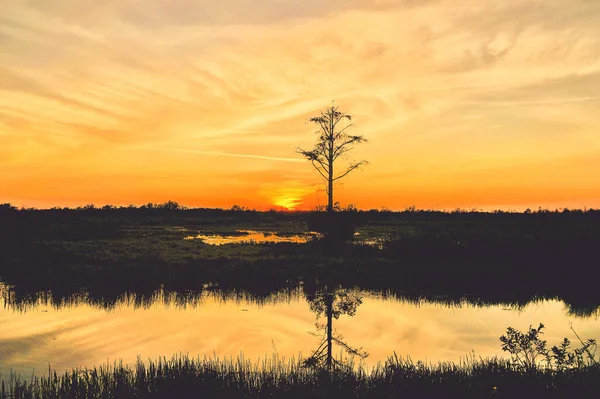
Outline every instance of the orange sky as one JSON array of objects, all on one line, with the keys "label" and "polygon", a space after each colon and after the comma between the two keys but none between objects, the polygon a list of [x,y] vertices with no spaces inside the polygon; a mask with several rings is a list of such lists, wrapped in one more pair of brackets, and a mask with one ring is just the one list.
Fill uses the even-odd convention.
[{"label": "orange sky", "polygon": [[358,147],[353,157],[370,161],[370,165],[342,180],[336,200],[363,208],[453,208],[600,207],[600,2],[583,0],[509,0],[498,2],[475,0],[303,0],[222,0],[218,2],[183,0],[30,1],[4,0],[0,5],[0,202],[39,207],[116,204],[123,205],[174,200],[189,206],[228,207],[234,204],[265,209],[279,203],[307,208],[327,203],[318,174],[294,152],[297,146],[310,148],[316,137],[308,118],[333,101],[354,118],[354,134],[363,134],[370,142]]}]

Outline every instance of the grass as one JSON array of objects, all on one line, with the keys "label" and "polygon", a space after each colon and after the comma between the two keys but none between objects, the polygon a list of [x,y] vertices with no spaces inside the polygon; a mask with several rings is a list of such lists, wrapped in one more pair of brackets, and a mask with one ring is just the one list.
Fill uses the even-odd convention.
[{"label": "grass", "polygon": [[153,253],[122,259],[88,258],[84,255],[74,264],[72,253],[67,253],[65,258],[60,253],[40,258],[38,262],[4,270],[0,278],[13,287],[16,302],[26,302],[38,292],[51,291],[56,303],[85,291],[94,301],[110,303],[126,291],[148,296],[162,288],[168,292],[187,292],[199,294],[207,290],[225,293],[237,291],[259,299],[274,293],[292,290],[302,282],[306,290],[316,289],[323,281],[332,281],[346,288],[356,288],[366,291],[385,292],[394,297],[441,299],[457,302],[463,299],[478,303],[525,303],[535,298],[556,298],[564,300],[576,314],[593,313],[600,303],[600,297],[595,279],[580,271],[584,265],[567,263],[558,271],[543,262],[535,263],[526,268],[511,263],[494,267],[485,262],[470,264],[453,263],[449,260],[441,265],[436,264],[402,263],[382,258],[364,259],[312,259],[305,257],[278,258],[257,256],[253,259],[238,257],[195,258],[190,254],[176,262],[156,257]]},{"label": "grass", "polygon": [[[113,306],[125,292],[134,293],[142,306],[153,298],[157,289],[178,294],[184,304],[208,290],[226,295],[233,293],[259,300],[271,300],[273,293],[292,292],[302,281],[305,293],[317,290],[323,281],[412,300],[424,298],[449,304],[465,300],[486,304],[499,303],[523,304],[536,298],[559,298],[565,300],[574,314],[583,316],[595,313],[600,302],[596,279],[590,277],[597,267],[593,260],[600,242],[600,212],[535,212],[526,214],[465,212],[362,212],[355,216],[362,238],[384,237],[382,249],[364,245],[343,245],[333,248],[320,241],[303,244],[284,243],[259,245],[234,244],[214,247],[195,240],[182,240],[191,232],[230,234],[239,229],[275,231],[286,235],[307,231],[307,214],[127,208],[35,211],[0,210],[0,279],[12,286],[8,305],[23,309],[40,299],[40,295],[50,295],[54,303],[65,303],[85,291],[87,300],[101,306]],[[257,368],[245,360],[193,359],[178,357],[130,366],[118,365],[90,370],[75,370],[61,376],[53,375],[24,382],[12,375],[0,390],[0,398],[173,397],[300,397],[304,398],[347,397],[355,398],[430,397],[492,398],[497,397],[576,397],[597,396],[600,380],[599,367],[585,367],[557,372],[547,369],[520,370],[504,360],[470,360],[458,365],[447,363],[428,365],[392,358],[370,371],[348,366],[331,375],[302,367],[300,362],[265,361]]]},{"label": "grass", "polygon": [[359,212],[352,215],[361,234],[366,239],[379,238],[383,240],[382,248],[365,245],[341,245],[331,248],[326,242],[262,244],[236,244],[213,246],[183,238],[196,232],[230,234],[240,229],[272,231],[282,234],[302,233],[308,229],[308,213],[291,213],[209,210],[180,210],[170,204],[168,208],[86,208],[78,210],[16,210],[0,207],[0,278],[14,287],[18,297],[25,297],[35,292],[51,290],[56,297],[68,297],[84,289],[96,298],[110,298],[127,291],[150,294],[163,286],[168,291],[202,291],[207,284],[224,291],[238,290],[260,297],[294,287],[301,281],[307,286],[323,280],[332,280],[348,288],[391,292],[397,295],[413,297],[444,295],[450,298],[489,302],[523,302],[535,297],[560,298],[571,304],[574,313],[592,313],[600,303],[600,293],[592,276],[596,269],[596,250],[600,245],[600,211],[588,211],[510,213],[454,212],[449,213],[411,210],[403,212]]},{"label": "grass", "polygon": [[[105,263],[118,262],[125,265],[141,260],[159,261],[169,265],[223,258],[250,261],[261,259],[277,259],[283,262],[290,259],[303,258],[310,262],[332,255],[325,245],[279,244],[255,245],[234,244],[219,246],[206,245],[199,240],[182,240],[187,236],[201,232],[205,234],[236,234],[237,230],[244,229],[276,232],[283,235],[297,234],[308,231],[308,213],[286,214],[251,212],[232,213],[225,211],[213,213],[179,210],[157,215],[137,212],[121,214],[115,210],[93,210],[83,211],[15,211],[0,213],[3,222],[0,227],[0,277],[11,266],[44,268],[48,258],[56,257],[61,263],[79,267],[82,263],[102,267]],[[381,250],[366,245],[342,246],[335,251],[334,256],[348,260],[359,259],[363,261],[381,259],[394,263],[409,263],[428,264],[440,269],[450,262],[454,268],[484,262],[489,264],[510,263],[527,264],[545,262],[554,266],[567,262],[584,262],[600,242],[600,211],[523,214],[451,213],[413,211],[400,213],[377,213],[363,212],[352,216],[360,233],[359,239],[377,240],[383,245]]]},{"label": "grass", "polygon": [[[491,262],[460,263],[449,260],[441,264],[412,261],[400,262],[383,258],[342,258],[324,259],[295,256],[278,258],[274,256],[236,257],[197,258],[191,253],[175,261],[158,257],[152,253],[130,256],[125,260],[83,255],[74,262],[72,252],[49,254],[32,263],[25,262],[19,267],[12,267],[1,271],[0,278],[13,287],[16,298],[25,299],[38,292],[51,290],[55,298],[67,298],[85,290],[93,298],[110,302],[125,291],[148,295],[163,287],[166,291],[201,293],[208,289],[219,292],[240,291],[258,298],[277,292],[294,289],[301,281],[308,290],[324,281],[332,281],[346,288],[356,288],[366,291],[384,291],[393,296],[416,298],[434,298],[440,296],[456,302],[464,298],[470,301],[488,303],[527,302],[536,297],[561,299],[568,303],[575,313],[593,312],[600,304],[596,280],[587,274],[597,266],[590,264],[565,263],[559,270],[543,262],[533,263],[526,267],[509,263],[494,266]],[[256,246],[249,246],[258,251],[264,250]],[[289,248],[296,244],[282,245]]]},{"label": "grass", "polygon": [[539,368],[525,371],[517,368],[508,361],[496,358],[483,360],[472,357],[458,364],[452,363],[424,364],[395,356],[369,370],[346,359],[341,367],[330,374],[323,370],[303,367],[301,361],[292,359],[287,361],[275,357],[254,363],[241,357],[237,359],[200,358],[192,359],[186,356],[177,356],[170,359],[162,358],[156,361],[143,362],[139,359],[135,366],[128,366],[121,363],[87,370],[71,370],[60,376],[50,372],[48,376],[34,377],[29,381],[21,381],[14,373],[0,389],[0,399],[117,398],[306,398],[455,398],[532,398],[596,397],[600,386],[600,368],[594,366],[582,367],[561,371]]}]

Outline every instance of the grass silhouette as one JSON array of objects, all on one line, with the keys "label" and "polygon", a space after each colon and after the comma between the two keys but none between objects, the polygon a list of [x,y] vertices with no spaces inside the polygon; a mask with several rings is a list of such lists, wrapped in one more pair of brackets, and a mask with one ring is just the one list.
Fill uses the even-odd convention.
[{"label": "grass silhouette", "polygon": [[21,381],[14,373],[0,388],[0,399],[95,398],[187,398],[198,397],[221,398],[382,398],[405,397],[434,398],[532,398],[595,397],[600,387],[600,370],[597,366],[581,367],[561,371],[539,368],[522,371],[508,361],[495,358],[483,360],[471,357],[458,364],[452,363],[427,364],[393,356],[369,370],[346,358],[332,373],[319,369],[303,367],[300,359],[265,358],[257,364],[240,357],[236,359],[200,358],[192,359],[184,355],[144,362],[139,359],[135,366],[128,366],[121,363],[89,369],[71,370],[60,376],[50,371],[48,376],[34,377],[29,381]]},{"label": "grass silhouette", "polygon": [[[315,291],[321,281],[334,281],[342,287],[381,292],[388,296],[417,301],[422,299],[451,304],[466,301],[475,303],[523,305],[532,300],[558,298],[564,300],[572,314],[583,317],[597,313],[600,297],[593,275],[600,241],[600,211],[544,211],[520,213],[462,211],[446,212],[409,210],[402,212],[373,211],[348,213],[362,237],[379,239],[380,246],[339,243],[332,250],[331,242],[316,240],[306,244],[284,243],[258,245],[234,244],[216,247],[183,238],[198,231],[219,234],[248,229],[291,234],[307,232],[310,213],[183,209],[173,202],[159,206],[32,210],[18,210],[0,204],[0,279],[12,287],[4,292],[7,305],[23,311],[46,295],[59,307],[85,295],[85,301],[110,309],[126,293],[135,294],[136,305],[143,306],[154,301],[157,290],[175,295],[182,304],[191,303],[206,290],[224,296],[237,295],[267,302],[295,291],[301,283],[305,292]],[[599,367],[588,367],[559,371],[539,369],[523,371],[500,359],[466,361],[458,365],[447,363],[428,365],[392,358],[370,371],[348,366],[329,374],[301,367],[301,362],[265,361],[258,369],[243,359],[193,359],[178,357],[129,366],[120,364],[89,370],[75,370],[61,376],[52,375],[23,382],[12,374],[0,389],[0,398],[175,397],[357,397],[538,397],[584,397],[600,388]]]}]

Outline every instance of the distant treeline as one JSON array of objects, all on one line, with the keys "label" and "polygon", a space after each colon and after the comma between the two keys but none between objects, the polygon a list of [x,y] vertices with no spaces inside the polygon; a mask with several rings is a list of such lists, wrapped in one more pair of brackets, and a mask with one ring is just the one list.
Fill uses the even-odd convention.
[{"label": "distant treeline", "polygon": [[[306,224],[305,230],[314,229],[314,220],[325,213],[320,209],[308,211],[253,210],[236,205],[228,209],[210,208],[188,208],[171,200],[161,204],[150,203],[140,206],[131,205],[118,207],[109,205],[98,207],[91,205],[74,208],[53,208],[49,209],[17,208],[8,203],[0,204],[0,239],[8,243],[17,239],[97,239],[119,237],[124,226],[190,225],[195,226],[212,226],[233,225],[256,226],[269,221],[278,224]],[[446,223],[460,224],[459,230],[478,228],[497,228],[506,233],[514,229],[539,235],[540,231],[547,235],[566,229],[580,235],[595,236],[600,225],[600,209],[562,209],[552,211],[540,208],[534,211],[519,212],[467,210],[457,209],[452,211],[422,210],[411,207],[401,211],[393,211],[386,209],[359,210],[353,205],[342,207],[336,203],[336,223],[357,227],[368,225],[379,228],[405,223],[419,223],[420,229],[439,235],[438,229],[446,229]],[[480,234],[470,230],[468,235]],[[454,227],[443,234],[454,231]]]},{"label": "distant treeline", "polygon": [[[62,214],[74,214],[91,216],[102,215],[118,215],[147,216],[171,214],[178,213],[190,216],[223,215],[232,215],[241,216],[245,214],[264,214],[292,216],[303,216],[315,212],[325,212],[325,207],[318,207],[309,211],[289,211],[281,209],[258,210],[236,205],[226,209],[222,208],[193,208],[182,205],[174,201],[168,201],[164,203],[150,203],[139,206],[132,205],[124,206],[107,205],[99,207],[91,204],[74,208],[64,207],[55,207],[47,209],[16,207],[8,203],[0,204],[0,217],[15,213]],[[409,207],[399,211],[391,210],[387,208],[363,210],[359,209],[353,204],[343,207],[338,202],[334,208],[338,212],[373,216],[378,214],[382,217],[399,216],[409,219],[446,219],[451,220],[456,219],[507,216],[516,217],[531,216],[544,217],[592,215],[600,218],[600,209],[575,209],[563,208],[551,210],[547,208],[539,208],[535,210],[527,209],[523,212],[498,210],[486,211],[475,209],[436,210],[428,209],[418,209],[414,207]]]}]

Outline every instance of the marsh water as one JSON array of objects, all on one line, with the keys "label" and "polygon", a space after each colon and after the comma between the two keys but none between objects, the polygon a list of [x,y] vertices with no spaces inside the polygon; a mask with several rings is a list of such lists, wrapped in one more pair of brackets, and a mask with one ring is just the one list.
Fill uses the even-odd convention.
[{"label": "marsh water", "polygon": [[[102,306],[84,294],[56,304],[48,295],[39,295],[26,301],[16,301],[7,288],[0,283],[0,373],[5,377],[12,369],[28,379],[33,370],[37,376],[47,374],[49,366],[58,373],[71,368],[89,368],[121,360],[125,363],[134,363],[139,356],[143,360],[182,354],[193,356],[244,357],[253,361],[276,354],[285,358],[310,355],[321,339],[314,336],[316,319],[302,287],[258,300],[238,294],[225,295],[212,292],[193,295],[166,294],[160,291],[142,301],[134,294],[125,295],[109,306]],[[447,304],[442,301],[402,300],[375,292],[357,292],[363,298],[353,317],[344,314],[334,321],[333,328],[352,346],[361,347],[370,354],[365,362],[371,367],[394,353],[425,361],[458,361],[474,354],[478,357],[507,356],[501,351],[499,339],[509,325],[521,329],[543,322],[546,327],[544,338],[553,346],[565,336],[576,342],[571,326],[583,338],[600,338],[600,322],[597,313],[584,317],[572,315],[565,304],[558,300],[533,301],[523,306],[479,306],[465,302]]]},{"label": "marsh water", "polygon": [[222,245],[236,243],[249,243],[253,244],[276,243],[288,242],[295,243],[305,243],[314,237],[318,236],[318,233],[313,232],[309,232],[301,234],[282,235],[275,232],[269,231],[241,230],[236,230],[235,234],[206,234],[200,233],[196,235],[191,235],[184,237],[184,240],[200,240],[209,245]]},{"label": "marsh water", "polygon": [[[306,243],[312,239],[320,237],[319,233],[310,231],[300,234],[284,234],[274,231],[240,230],[236,230],[235,233],[223,234],[212,234],[199,232],[198,234],[185,236],[183,240],[199,240],[209,245],[220,245],[246,243],[252,244],[281,243],[285,242],[292,243]],[[381,247],[386,238],[385,236],[377,237],[372,237],[363,233],[365,232],[355,231],[353,243],[359,245],[367,245]],[[185,229],[181,231],[189,231]]]}]

